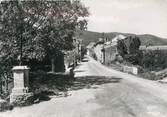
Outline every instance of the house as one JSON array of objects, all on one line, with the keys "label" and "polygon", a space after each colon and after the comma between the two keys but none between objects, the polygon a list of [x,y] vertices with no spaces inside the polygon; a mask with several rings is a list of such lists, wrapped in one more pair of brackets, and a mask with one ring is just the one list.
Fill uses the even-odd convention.
[{"label": "house", "polygon": [[112,43],[118,44],[116,43],[120,40],[124,40],[126,37],[127,39],[127,37],[121,34],[119,35],[118,35],[112,39]]},{"label": "house", "polygon": [[87,55],[93,57],[94,52],[94,48],[95,42],[90,42],[88,46],[86,47],[87,51]]},{"label": "house", "polygon": [[[125,54],[134,53],[137,51],[140,45],[140,41],[138,37],[134,36],[125,36],[121,34],[118,35],[112,39],[110,40],[107,39],[107,40],[100,38],[99,37],[99,41],[96,43],[94,45],[91,50],[91,51],[93,50],[95,54],[98,61],[104,64],[110,64],[111,62],[116,60],[117,59],[122,60]],[[135,46],[134,44],[135,41]],[[88,53],[89,54],[90,50]],[[90,44],[89,46],[91,46]]]},{"label": "house", "polygon": [[110,41],[105,42],[104,45],[104,57],[105,59],[104,64],[110,64],[111,62],[116,60],[118,55],[119,55],[118,50],[118,41],[123,40],[125,40],[127,37],[123,35],[119,34],[121,35],[118,35],[115,37]]},{"label": "house", "polygon": [[101,62],[102,64],[104,61],[104,50],[103,52],[104,48],[104,40],[101,38],[99,38],[99,41],[95,44],[93,49],[96,56],[97,61]]},{"label": "house", "polygon": [[103,49],[104,45],[101,43],[102,44],[98,44],[94,47],[94,51],[96,55],[97,59],[97,61],[101,62],[102,64],[104,60],[103,59]]},{"label": "house", "polygon": [[[93,48],[92,48],[95,54],[98,61],[104,64],[109,64],[117,58],[118,54],[118,50],[117,45],[118,45],[118,41],[123,40],[127,38],[126,36],[119,34],[121,35],[118,35],[115,37],[110,41],[109,39],[105,39],[99,38],[99,41],[96,43],[95,43]],[[88,45],[89,48],[92,45]],[[89,49],[88,53],[88,55],[90,51]]]},{"label": "house", "polygon": [[115,43],[110,43],[109,45],[105,45],[104,48],[104,54],[105,58],[104,56],[105,59],[104,64],[109,64],[116,59],[116,58],[118,54],[117,48],[117,44]]}]

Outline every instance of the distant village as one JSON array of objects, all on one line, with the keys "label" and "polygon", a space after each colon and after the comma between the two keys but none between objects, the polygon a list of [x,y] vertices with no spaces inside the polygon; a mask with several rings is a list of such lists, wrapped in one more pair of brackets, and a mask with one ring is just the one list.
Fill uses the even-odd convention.
[{"label": "distant village", "polygon": [[[141,43],[139,37],[135,36],[127,36],[120,34],[111,39],[105,38],[101,38],[96,42],[90,42],[88,46],[86,47],[87,49],[87,55],[91,56],[92,57],[96,60],[105,65],[113,67],[116,65],[116,69],[122,71],[130,73],[135,74],[135,75],[148,73],[148,71],[151,76],[146,76],[146,78],[148,77],[152,77],[152,73],[153,74],[155,75],[153,79],[158,79],[167,76],[167,57],[164,55],[167,55],[167,45],[157,46],[141,45]],[[156,74],[157,71],[160,74]],[[157,78],[157,75],[159,75],[159,78]],[[163,71],[162,73],[159,71]]]}]

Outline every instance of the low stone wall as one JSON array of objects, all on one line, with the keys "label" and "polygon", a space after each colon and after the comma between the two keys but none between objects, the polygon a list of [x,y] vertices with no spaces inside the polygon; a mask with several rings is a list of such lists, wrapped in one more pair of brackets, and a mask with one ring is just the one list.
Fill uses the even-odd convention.
[{"label": "low stone wall", "polygon": [[123,72],[130,73],[137,75],[138,73],[138,69],[139,68],[135,67],[124,66],[123,68]]}]

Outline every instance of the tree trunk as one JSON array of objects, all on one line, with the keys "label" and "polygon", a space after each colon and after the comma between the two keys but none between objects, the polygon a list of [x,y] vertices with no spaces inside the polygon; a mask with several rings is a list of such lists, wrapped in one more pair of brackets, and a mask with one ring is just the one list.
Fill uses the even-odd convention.
[{"label": "tree trunk", "polygon": [[5,82],[6,83],[5,85],[6,89],[5,87],[7,93],[8,91],[8,75]]},{"label": "tree trunk", "polygon": [[51,70],[54,74],[55,70],[55,59],[53,57],[51,60]]},{"label": "tree trunk", "polygon": [[0,81],[0,94],[2,94],[3,93],[2,88],[2,81]]},{"label": "tree trunk", "polygon": [[73,63],[74,69],[76,66],[76,56],[74,54],[74,58]]}]

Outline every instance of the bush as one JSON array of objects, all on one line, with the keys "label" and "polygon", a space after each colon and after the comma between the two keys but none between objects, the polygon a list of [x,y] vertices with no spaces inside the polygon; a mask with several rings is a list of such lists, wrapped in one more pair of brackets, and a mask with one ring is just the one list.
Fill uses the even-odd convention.
[{"label": "bush", "polygon": [[161,70],[167,67],[167,51],[165,50],[146,50],[142,52],[144,53],[143,54],[142,65],[143,67],[150,70],[151,71],[157,70]]},{"label": "bush", "polygon": [[135,51],[137,52],[130,54],[126,54],[124,57],[125,61],[127,61],[134,65],[141,65],[141,61],[143,56],[141,51],[137,50]]},{"label": "bush", "polygon": [[150,72],[145,72],[139,75],[142,77],[150,80],[158,80],[158,79],[155,74],[156,73]]},{"label": "bush", "polygon": [[[0,97],[4,98],[8,96],[7,94],[9,94],[10,89],[7,88],[11,87],[11,82],[9,85],[9,81],[10,82],[13,80],[12,75],[12,70],[11,70],[13,66],[12,65],[16,63],[10,59],[6,59],[5,57],[1,57],[0,60],[0,95],[1,93]],[[4,87],[6,88],[3,88]]]}]

